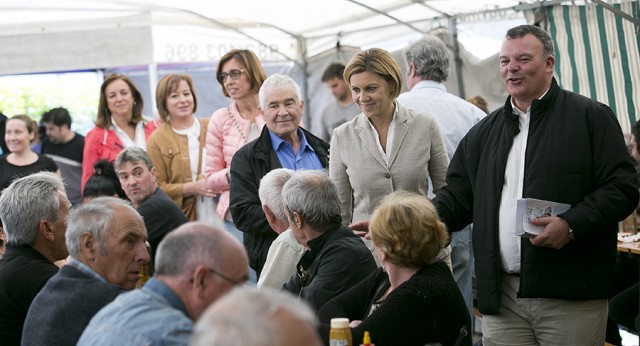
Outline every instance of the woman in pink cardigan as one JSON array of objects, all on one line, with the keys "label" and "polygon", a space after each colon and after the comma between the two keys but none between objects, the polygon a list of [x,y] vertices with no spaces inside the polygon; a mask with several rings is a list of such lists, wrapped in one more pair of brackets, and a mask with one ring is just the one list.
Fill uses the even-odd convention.
[{"label": "woman in pink cardigan", "polygon": [[220,196],[217,207],[218,214],[224,221],[226,229],[242,242],[242,233],[234,225],[229,209],[229,168],[233,156],[240,147],[258,137],[264,125],[264,121],[259,108],[258,93],[266,75],[256,55],[251,50],[244,50],[234,49],[225,54],[221,59],[217,69],[217,80],[221,84],[224,95],[231,98],[233,102],[227,107],[219,109],[213,113],[209,121],[206,139],[206,159],[205,176],[210,189]]}]

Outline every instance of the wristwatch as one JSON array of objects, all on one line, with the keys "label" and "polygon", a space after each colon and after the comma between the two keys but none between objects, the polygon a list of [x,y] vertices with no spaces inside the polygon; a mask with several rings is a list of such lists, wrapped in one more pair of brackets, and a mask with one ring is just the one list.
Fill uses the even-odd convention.
[{"label": "wristwatch", "polygon": [[575,239],[575,235],[573,229],[569,227],[568,237],[570,240],[570,241]]}]

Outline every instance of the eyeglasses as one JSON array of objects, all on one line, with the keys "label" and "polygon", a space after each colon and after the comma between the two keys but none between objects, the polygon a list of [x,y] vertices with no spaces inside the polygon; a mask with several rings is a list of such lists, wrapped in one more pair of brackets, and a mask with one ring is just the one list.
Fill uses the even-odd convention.
[{"label": "eyeglasses", "polygon": [[224,72],[217,75],[218,82],[222,84],[229,75],[233,80],[238,80],[243,72],[245,72],[244,68],[240,70],[236,69],[232,69],[234,70],[229,71],[229,73]]},{"label": "eyeglasses", "polygon": [[230,278],[211,268],[207,268],[211,273],[216,275],[220,277],[228,282],[234,286],[240,286],[245,284],[248,279],[249,278],[243,277],[242,279],[235,281],[237,280],[230,279]]}]

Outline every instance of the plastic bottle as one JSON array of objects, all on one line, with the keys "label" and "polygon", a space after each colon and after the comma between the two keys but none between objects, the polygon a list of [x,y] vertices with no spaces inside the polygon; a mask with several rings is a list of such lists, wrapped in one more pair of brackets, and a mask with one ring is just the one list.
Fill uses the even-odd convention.
[{"label": "plastic bottle", "polygon": [[[138,289],[142,288],[147,281],[152,277],[153,273],[153,269],[151,261],[140,266],[140,277],[136,285],[136,289]],[[150,258],[151,256],[151,247],[147,240],[146,242],[145,240],[145,245],[146,249],[149,254]]]},{"label": "plastic bottle", "polygon": [[359,346],[375,346],[375,345],[371,343],[371,341],[369,331],[365,331],[364,333],[363,340],[362,344]]},{"label": "plastic bottle", "polygon": [[140,268],[140,277],[136,285],[136,289],[141,289],[144,285],[149,279],[150,278],[148,274],[148,264],[142,264]]},{"label": "plastic bottle", "polygon": [[330,346],[352,346],[352,338],[351,331],[349,327],[349,320],[346,318],[332,318],[331,321],[331,326],[329,340],[330,338]]}]

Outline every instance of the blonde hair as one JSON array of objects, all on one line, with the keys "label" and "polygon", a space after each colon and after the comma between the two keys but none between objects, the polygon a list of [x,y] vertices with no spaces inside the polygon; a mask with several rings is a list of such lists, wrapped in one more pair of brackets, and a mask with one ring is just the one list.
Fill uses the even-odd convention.
[{"label": "blonde hair", "polygon": [[424,196],[404,191],[398,191],[388,195],[383,199],[371,218],[369,228],[372,241],[387,257],[389,262],[400,266],[414,268],[433,263],[441,249],[447,244],[449,237],[446,227],[439,217],[432,203]]},{"label": "blonde hair", "polygon": [[28,116],[23,114],[18,114],[20,115],[15,115],[7,120],[7,122],[10,120],[20,120],[25,123],[26,128],[28,133],[34,135],[33,139],[29,143],[34,143],[39,137],[38,129],[38,125],[37,122],[32,119]]},{"label": "blonde hair", "polygon": [[467,101],[471,103],[480,109],[485,113],[488,114],[489,112],[487,100],[482,97],[483,96],[477,95],[467,99]]},{"label": "blonde hair", "polygon": [[392,99],[396,99],[400,93],[402,85],[402,74],[397,63],[387,51],[379,48],[373,48],[361,51],[351,58],[344,71],[344,79],[349,83],[352,75],[368,71],[376,74],[389,83]]}]

